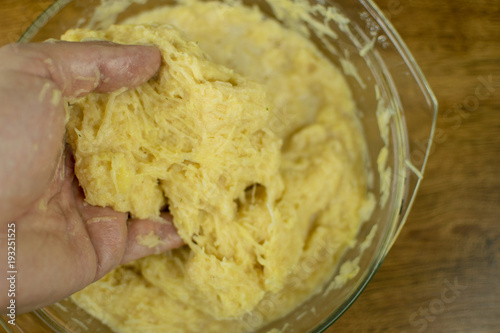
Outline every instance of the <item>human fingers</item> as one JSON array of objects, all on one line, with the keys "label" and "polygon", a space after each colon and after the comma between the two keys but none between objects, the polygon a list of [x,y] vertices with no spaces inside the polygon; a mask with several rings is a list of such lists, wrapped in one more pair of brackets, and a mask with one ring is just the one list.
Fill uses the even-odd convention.
[{"label": "human fingers", "polygon": [[126,263],[153,254],[158,254],[184,245],[183,241],[178,235],[172,221],[172,216],[167,213],[162,213],[160,219],[131,219],[127,221],[127,214],[115,211],[108,207],[93,206],[85,203],[83,194],[75,178],[73,182],[73,193],[78,210],[87,230],[88,235],[95,251],[97,267],[95,272],[94,281],[99,279],[120,264]]},{"label": "human fingers", "polygon": [[[72,183],[72,193],[76,207],[82,220],[93,248],[95,257],[94,272],[89,283],[97,280],[116,267],[120,264],[124,255],[127,242],[127,213],[117,212],[108,207],[100,207],[87,204],[84,200],[84,196],[75,176]],[[70,160],[69,155],[65,160]]]},{"label": "human fingers", "polygon": [[98,207],[88,205],[80,210],[89,237],[95,251],[96,259],[96,268],[94,281],[98,280],[107,273],[118,266],[121,262],[124,255],[127,241],[127,228],[126,223],[128,214],[117,212],[108,207]]},{"label": "human fingers", "polygon": [[61,154],[63,143],[65,115],[62,96],[81,96],[92,91],[107,92],[123,87],[133,87],[149,79],[157,70],[161,61],[159,51],[152,47],[142,46],[120,46],[107,42],[72,43],[67,42],[35,44],[13,44],[0,48],[0,158],[3,162],[0,166],[0,209],[3,213],[0,222],[13,220],[25,211],[43,192],[52,178]]},{"label": "human fingers", "polygon": [[[29,44],[12,44],[0,50],[0,61],[11,70],[16,70],[52,81],[65,97],[79,97],[94,91],[102,93],[114,91],[123,87],[131,88],[140,85],[152,77],[157,71],[161,63],[161,56],[159,50],[153,46],[121,45],[105,41],[99,42],[64,42]],[[9,58],[7,62],[3,58]]]},{"label": "human fingers", "polygon": [[[0,210],[2,214],[0,222],[8,222],[17,218],[43,194],[54,174],[55,170],[60,160],[63,144],[65,115],[62,104],[52,105],[53,96],[49,96],[49,90],[45,95],[41,93],[46,86],[47,80],[22,73],[4,72],[0,69],[0,184]],[[60,102],[60,92],[54,96],[59,96],[58,104]]]},{"label": "human fingers", "polygon": [[156,220],[145,220],[131,219],[128,223],[128,232],[126,249],[122,260],[122,264],[153,254],[158,254],[184,245],[183,241],[179,236],[172,222],[173,218],[169,213],[162,213],[160,219]]},{"label": "human fingers", "polygon": [[90,239],[95,250],[97,265],[94,281],[99,279],[120,264],[122,264],[154,254],[158,254],[184,245],[183,240],[179,237],[173,224],[171,215],[167,213],[162,214],[161,218],[157,220],[144,220],[132,219],[126,222],[126,218],[127,214],[117,212],[108,207],[105,208],[88,205],[79,208]]}]

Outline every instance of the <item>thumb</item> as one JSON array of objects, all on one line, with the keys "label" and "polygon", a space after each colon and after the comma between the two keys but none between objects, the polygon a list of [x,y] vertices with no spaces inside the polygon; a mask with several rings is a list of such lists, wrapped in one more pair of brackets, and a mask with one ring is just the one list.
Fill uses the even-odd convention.
[{"label": "thumb", "polygon": [[[152,46],[124,45],[115,44],[107,41],[100,42],[60,42],[33,44],[15,44],[9,45],[11,56],[16,55],[11,61],[10,69],[17,67],[19,71],[52,81],[65,97],[80,97],[94,91],[103,93],[114,91],[123,87],[131,88],[140,85],[152,77],[157,71],[161,63],[161,56],[159,50]],[[7,63],[2,58],[0,54],[0,63]]]}]

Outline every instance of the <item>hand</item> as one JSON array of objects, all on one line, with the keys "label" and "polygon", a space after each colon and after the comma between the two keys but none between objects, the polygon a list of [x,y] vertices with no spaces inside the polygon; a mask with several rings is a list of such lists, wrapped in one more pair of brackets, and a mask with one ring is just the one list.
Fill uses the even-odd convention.
[{"label": "hand", "polygon": [[[15,294],[16,312],[20,313],[53,303],[66,297],[97,280],[120,264],[148,255],[172,249],[183,244],[171,222],[171,215],[163,214],[164,222],[145,220],[127,220],[127,214],[116,212],[109,208],[95,207],[84,203],[82,192],[74,175],[71,155],[64,147],[64,128],[65,114],[62,97],[79,97],[94,91],[102,93],[113,91],[122,87],[134,87],[150,79],[158,70],[161,60],[159,51],[152,47],[140,46],[120,46],[106,42],[75,43],[58,42],[38,44],[11,44],[0,49],[0,290],[0,305],[3,313],[10,299],[8,295],[7,267],[7,224],[15,223],[16,254],[15,263],[17,272]],[[161,238],[161,244],[153,248],[137,244],[137,236],[147,234],[152,231]]]}]

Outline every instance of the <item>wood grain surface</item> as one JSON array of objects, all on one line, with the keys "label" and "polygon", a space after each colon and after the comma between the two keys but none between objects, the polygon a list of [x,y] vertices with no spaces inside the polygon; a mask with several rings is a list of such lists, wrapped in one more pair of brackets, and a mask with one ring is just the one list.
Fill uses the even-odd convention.
[{"label": "wood grain surface", "polygon": [[[500,4],[499,0],[376,0],[390,19],[416,58],[439,100],[440,112],[437,125],[446,135],[434,146],[421,188],[406,225],[380,269],[356,302],[327,332],[500,332]],[[0,0],[0,45],[16,41],[34,19],[53,1]],[[489,94],[475,100],[478,87],[486,81]],[[17,318],[35,321],[29,314]],[[42,332],[36,329],[25,332]]]}]

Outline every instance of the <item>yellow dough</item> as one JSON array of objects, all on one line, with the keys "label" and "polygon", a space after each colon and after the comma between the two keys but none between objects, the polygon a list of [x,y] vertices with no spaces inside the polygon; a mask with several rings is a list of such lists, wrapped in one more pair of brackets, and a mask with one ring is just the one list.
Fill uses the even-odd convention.
[{"label": "yellow dough", "polygon": [[108,94],[93,94],[70,103],[67,138],[75,153],[75,171],[89,204],[112,207],[140,218],[157,217],[166,204],[174,217],[174,224],[187,246],[170,252],[145,258],[119,268],[72,297],[77,304],[118,332],[218,332],[251,331],[289,312],[319,289],[331,275],[346,247],[351,245],[360,225],[373,207],[373,198],[367,188],[365,169],[366,147],[350,92],[340,72],[305,38],[264,17],[258,10],[236,5],[193,3],[162,8],[129,19],[127,24],[112,26],[107,31],[69,30],[62,39],[73,41],[96,39],[128,44],[154,44],[161,49],[163,64],[157,76],[136,89]]}]

